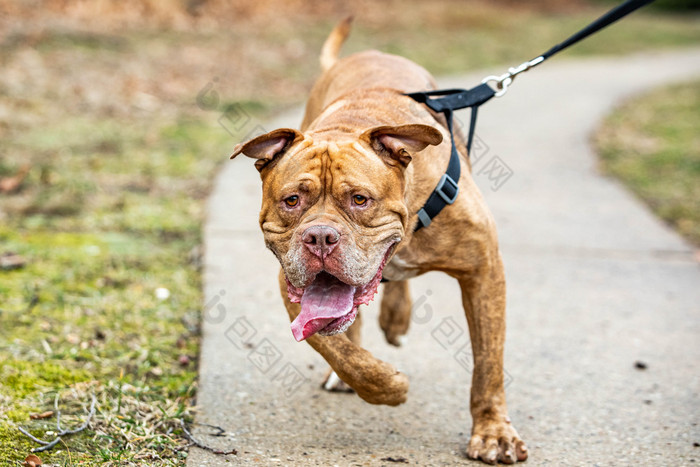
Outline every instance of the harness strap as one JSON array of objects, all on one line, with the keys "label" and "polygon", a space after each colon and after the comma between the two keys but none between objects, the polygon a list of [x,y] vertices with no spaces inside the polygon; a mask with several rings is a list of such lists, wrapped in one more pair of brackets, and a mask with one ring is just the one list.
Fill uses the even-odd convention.
[{"label": "harness strap", "polygon": [[417,101],[426,105],[433,110],[444,114],[446,119],[451,141],[451,155],[446,171],[439,180],[437,185],[422,208],[418,212],[418,221],[415,231],[428,226],[445,206],[453,204],[457,197],[459,192],[458,182],[461,174],[461,166],[455,142],[453,128],[453,111],[466,108],[471,108],[471,117],[467,147],[468,153],[471,148],[476,122],[477,110],[479,106],[495,96],[495,92],[489,85],[484,83],[470,90],[456,89],[411,93],[406,95]]}]

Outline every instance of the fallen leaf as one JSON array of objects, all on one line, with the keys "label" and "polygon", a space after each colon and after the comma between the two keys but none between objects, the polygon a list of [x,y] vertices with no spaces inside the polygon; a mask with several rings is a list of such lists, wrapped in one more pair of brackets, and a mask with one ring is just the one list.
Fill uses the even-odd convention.
[{"label": "fallen leaf", "polygon": [[8,252],[0,254],[0,269],[5,270],[9,270],[22,268],[26,264],[26,260],[21,256],[17,254],[11,252]]},{"label": "fallen leaf", "polygon": [[52,417],[55,413],[52,411],[45,411],[47,412],[40,413],[36,413],[30,414],[30,419],[36,420],[37,419],[44,419]]},{"label": "fallen leaf", "polygon": [[41,466],[42,464],[42,460],[37,456],[33,454],[29,454],[25,459],[23,466],[26,467],[34,467]]},{"label": "fallen leaf", "polygon": [[29,172],[30,167],[27,163],[27,165],[22,166],[16,174],[10,177],[6,177],[0,178],[0,193],[5,193],[5,194],[13,192],[17,190]]}]

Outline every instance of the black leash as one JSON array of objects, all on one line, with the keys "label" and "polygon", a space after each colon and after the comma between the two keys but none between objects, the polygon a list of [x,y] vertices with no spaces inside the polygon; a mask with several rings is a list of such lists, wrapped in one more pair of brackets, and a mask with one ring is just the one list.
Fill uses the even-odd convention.
[{"label": "black leash", "polygon": [[[500,76],[487,76],[481,84],[469,90],[459,89],[449,89],[405,94],[435,111],[445,115],[451,138],[451,157],[446,171],[424,205],[418,212],[419,220],[415,231],[428,226],[444,207],[454,203],[459,193],[460,162],[453,135],[453,114],[455,110],[471,108],[471,116],[466,151],[470,153],[475,130],[478,107],[492,98],[504,95],[516,76],[533,68],[560,51],[565,49],[620,19],[641,7],[653,2],[655,0],[629,0],[614,8],[563,42],[556,45],[541,55],[514,68],[509,68],[508,72]],[[494,83],[492,87],[489,83]]]}]

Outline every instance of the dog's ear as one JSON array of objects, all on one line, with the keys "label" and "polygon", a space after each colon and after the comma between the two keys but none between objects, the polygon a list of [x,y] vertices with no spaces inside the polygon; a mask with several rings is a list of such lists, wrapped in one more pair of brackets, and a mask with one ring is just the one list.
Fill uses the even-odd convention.
[{"label": "dog's ear", "polygon": [[247,142],[239,144],[235,147],[233,153],[230,157],[232,159],[241,153],[249,157],[256,159],[255,165],[259,172],[271,162],[284,153],[291,145],[300,140],[303,139],[303,135],[298,131],[294,129],[282,128],[259,136]]},{"label": "dog's ear", "polygon": [[412,159],[411,154],[423,150],[429,145],[437,145],[441,143],[443,139],[442,134],[436,129],[430,126],[421,124],[408,124],[397,126],[382,126],[373,128],[362,134],[361,139],[367,142],[385,161],[391,165],[399,164],[402,167],[406,168]]}]

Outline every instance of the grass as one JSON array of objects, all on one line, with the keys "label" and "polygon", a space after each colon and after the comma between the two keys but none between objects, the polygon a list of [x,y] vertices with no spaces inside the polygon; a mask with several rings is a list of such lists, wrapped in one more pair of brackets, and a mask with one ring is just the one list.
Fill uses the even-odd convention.
[{"label": "grass", "polygon": [[[69,448],[42,455],[44,461],[66,466],[79,460],[84,463],[138,461],[145,448],[152,461],[177,464],[183,460],[182,439],[177,438],[172,412],[186,416],[195,390],[199,309],[201,289],[198,261],[203,204],[212,172],[222,154],[219,149],[203,162],[200,154],[212,154],[211,143],[224,147],[230,136],[214,125],[185,120],[134,129],[105,119],[92,128],[79,120],[66,119],[41,135],[23,134],[12,142],[17,153],[51,151],[53,145],[66,150],[29,174],[22,192],[2,201],[9,221],[0,227],[0,251],[19,254],[28,261],[24,268],[1,272],[0,392],[10,403],[0,409],[0,445],[14,447],[0,451],[0,464],[22,459],[28,452],[26,441],[18,438],[15,425],[38,426],[27,418],[29,413],[50,410],[53,392],[68,390],[75,393],[76,384],[90,384],[92,389],[79,392],[88,401],[90,392],[96,392],[100,402],[100,414],[94,431],[68,439]],[[120,142],[105,155],[100,125],[114,126],[109,138]],[[117,404],[122,387],[131,387],[130,403]],[[159,287],[171,291],[167,300],[156,296]],[[151,132],[156,135],[152,146],[145,142]],[[132,411],[139,406],[151,407],[151,411]],[[162,430],[154,429],[154,420]]]},{"label": "grass", "polygon": [[[204,204],[218,167],[239,139],[276,111],[302,102],[317,73],[318,51],[331,26],[348,11],[303,15],[250,18],[210,17],[205,25],[151,26],[150,20],[125,26],[103,23],[110,15],[96,15],[92,21],[70,22],[70,12],[54,17],[49,9],[36,9],[30,14],[16,16],[0,36],[0,178],[12,176],[28,163],[30,173],[16,192],[0,195],[0,255],[13,251],[27,260],[24,268],[0,271],[0,465],[19,465],[33,446],[16,431],[19,424],[38,436],[55,428],[55,419],[30,420],[29,414],[51,410],[57,393],[66,426],[79,425],[93,392],[99,407],[89,430],[69,438],[41,459],[54,465],[183,465],[187,456],[177,419],[191,419],[199,344],[198,324],[202,297],[199,263]],[[387,16],[357,11],[355,26],[344,53],[373,47],[407,56],[437,75],[496,65],[515,65],[545,50],[606,9],[582,5],[564,12],[477,2],[467,8],[460,2],[442,0],[434,2],[386,2]],[[646,12],[635,15],[571,50],[568,55],[624,53],[648,49],[700,44],[700,23],[693,17]],[[161,288],[170,291],[168,298],[155,294]]]},{"label": "grass", "polygon": [[670,224],[695,245],[700,245],[700,80],[660,89],[628,101],[607,118],[599,130],[595,138],[604,171],[619,179],[648,205],[660,217]]}]

